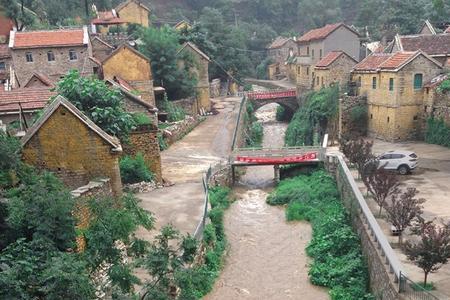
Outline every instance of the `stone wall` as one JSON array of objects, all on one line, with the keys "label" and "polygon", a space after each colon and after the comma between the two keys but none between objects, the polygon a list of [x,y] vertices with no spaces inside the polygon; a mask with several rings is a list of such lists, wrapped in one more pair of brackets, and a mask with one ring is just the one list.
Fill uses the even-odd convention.
[{"label": "stone wall", "polygon": [[447,92],[443,93],[438,93],[435,89],[433,92],[432,100],[425,104],[429,105],[424,107],[424,114],[425,114],[424,118],[425,122],[427,118],[432,117],[439,119],[443,119],[446,124],[450,127],[450,93]]},{"label": "stone wall", "polygon": [[186,116],[185,120],[173,123],[174,124],[167,128],[163,131],[163,135],[164,139],[168,146],[172,145],[174,143],[182,138],[192,130],[201,122],[205,119],[203,118],[195,118],[190,116]]},{"label": "stone wall", "polygon": [[348,178],[342,167],[339,167],[339,163],[337,159],[333,157],[328,157],[326,164],[327,169],[334,175],[341,197],[343,203],[349,213],[352,224],[354,229],[360,237],[363,255],[366,259],[368,265],[369,273],[370,288],[376,299],[391,300],[395,300],[404,299],[399,292],[399,284],[395,282],[394,275],[390,272],[386,257],[380,252],[380,247],[368,226],[362,213],[358,206],[355,193],[349,183],[349,180],[355,180],[352,178]]},{"label": "stone wall", "polygon": [[363,96],[344,96],[340,102],[339,111],[341,135],[346,136],[344,135],[359,136],[365,136],[367,132],[367,124],[364,126],[360,126],[360,124],[355,124],[351,119],[351,113],[353,108],[360,106],[367,108],[367,98]]},{"label": "stone wall", "polygon": [[211,83],[210,84],[210,94],[211,98],[216,98],[220,97],[221,91],[221,83],[220,79],[213,79]]},{"label": "stone wall", "polygon": [[[61,76],[65,75],[70,70],[75,69],[79,71],[83,77],[93,74],[93,64],[89,58],[89,51],[87,46],[82,46],[80,47],[62,47],[27,49],[16,49],[11,52],[15,73],[21,86],[25,85],[35,72],[38,72],[49,77],[52,81],[59,81]],[[69,50],[75,50],[77,54],[77,60],[69,60]],[[55,60],[50,62],[48,61],[47,54],[50,50],[54,53]],[[26,55],[29,51],[33,57],[33,62],[26,62]]]},{"label": "stone wall", "polygon": [[158,130],[150,126],[141,126],[129,134],[129,144],[123,144],[124,151],[124,155],[136,156],[140,152],[143,156],[145,161],[148,168],[152,171],[156,178],[157,182],[162,182],[162,178],[161,159],[158,138]]},{"label": "stone wall", "polygon": [[181,99],[182,100],[171,101],[173,104],[177,106],[182,108],[186,113],[192,116],[197,116],[198,114],[198,108],[197,99],[192,97],[191,98]]}]

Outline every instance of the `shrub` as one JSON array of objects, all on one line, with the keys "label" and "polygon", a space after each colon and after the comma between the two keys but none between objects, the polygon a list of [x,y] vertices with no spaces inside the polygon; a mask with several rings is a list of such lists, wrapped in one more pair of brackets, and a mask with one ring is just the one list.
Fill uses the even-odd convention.
[{"label": "shrub", "polygon": [[139,152],[134,158],[130,156],[126,156],[121,159],[119,164],[120,166],[120,171],[122,182],[126,184],[130,184],[137,183],[145,181],[145,182],[149,182],[153,180],[154,176],[147,166],[144,159],[143,155]]},{"label": "shrub", "polygon": [[152,124],[152,122],[151,118],[147,115],[143,113],[136,113],[132,115],[134,121],[136,125],[147,125]]},{"label": "shrub", "polygon": [[299,220],[307,220],[311,222],[313,227],[313,237],[306,249],[308,255],[314,259],[309,271],[310,280],[314,284],[330,288],[330,295],[332,300],[373,299],[372,295],[368,294],[368,272],[362,256],[358,236],[353,232],[343,205],[340,201],[336,185],[332,177],[323,171],[317,171],[308,176],[304,175],[282,181],[275,191],[269,196],[267,202],[271,204],[288,204],[286,211],[286,217],[288,221]]},{"label": "shrub", "polygon": [[450,147],[450,126],[446,125],[443,119],[428,118],[427,123],[425,137],[425,142],[432,144],[436,144],[448,147]]}]

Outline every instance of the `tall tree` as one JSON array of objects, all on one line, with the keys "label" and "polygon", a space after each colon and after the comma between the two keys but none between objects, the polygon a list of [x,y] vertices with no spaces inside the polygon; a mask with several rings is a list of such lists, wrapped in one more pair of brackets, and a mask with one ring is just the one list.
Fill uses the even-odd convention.
[{"label": "tall tree", "polygon": [[27,0],[0,0],[0,4],[5,10],[6,16],[12,19],[18,31],[22,31],[25,27],[33,24],[35,20],[35,16],[33,12],[28,8],[26,6]]}]

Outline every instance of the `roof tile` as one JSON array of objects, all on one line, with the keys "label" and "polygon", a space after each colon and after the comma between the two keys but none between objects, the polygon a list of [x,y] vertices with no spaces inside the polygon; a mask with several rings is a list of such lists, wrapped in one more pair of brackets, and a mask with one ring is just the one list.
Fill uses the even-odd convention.
[{"label": "roof tile", "polygon": [[65,30],[41,31],[16,32],[14,38],[14,42],[12,48],[36,48],[41,47],[64,46],[79,46],[84,45],[84,29],[63,29]]},{"label": "roof tile", "polygon": [[19,102],[21,105],[23,110],[28,110],[41,109],[45,107],[50,98],[56,94],[48,88],[21,88],[10,91],[6,91],[0,90],[0,112],[17,111],[19,110]]},{"label": "roof tile", "polygon": [[353,70],[358,71],[374,71],[378,70],[380,65],[391,57],[391,54],[381,53],[373,53],[372,55],[368,56],[356,65]]},{"label": "roof tile", "polygon": [[[351,57],[344,53],[346,52],[340,51],[331,51],[317,63],[315,67],[320,68],[326,68],[329,66],[338,59],[341,55],[345,55],[349,57]],[[351,58],[352,60],[354,59],[352,58]]]},{"label": "roof tile", "polygon": [[356,34],[358,34],[355,30],[349,27],[343,23],[338,23],[334,24],[330,24],[326,25],[323,27],[311,30],[306,33],[298,39],[298,42],[307,42],[315,40],[320,40],[325,38],[337,29],[342,26],[344,26]]},{"label": "roof tile", "polygon": [[0,44],[0,58],[7,58],[11,57],[11,55],[9,49],[8,44]]},{"label": "roof tile", "polygon": [[393,54],[386,60],[379,65],[380,70],[381,69],[396,69],[400,67],[406,63],[407,61],[411,59],[418,54],[417,50],[416,52],[397,52]]},{"label": "roof tile", "polygon": [[421,50],[431,56],[438,55],[448,55],[450,52],[450,34],[439,34],[437,35],[424,35],[404,36],[400,36],[401,43],[404,51],[414,51]]}]

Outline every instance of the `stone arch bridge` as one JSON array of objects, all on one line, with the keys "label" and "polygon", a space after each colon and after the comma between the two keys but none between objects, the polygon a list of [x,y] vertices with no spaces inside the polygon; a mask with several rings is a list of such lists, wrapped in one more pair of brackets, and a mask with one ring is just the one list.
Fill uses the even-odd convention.
[{"label": "stone arch bridge", "polygon": [[276,90],[248,92],[246,92],[247,100],[253,104],[254,109],[256,110],[268,104],[272,103],[276,103],[293,113],[299,108],[299,104],[297,98],[297,93],[295,89],[291,89],[287,90]]}]

